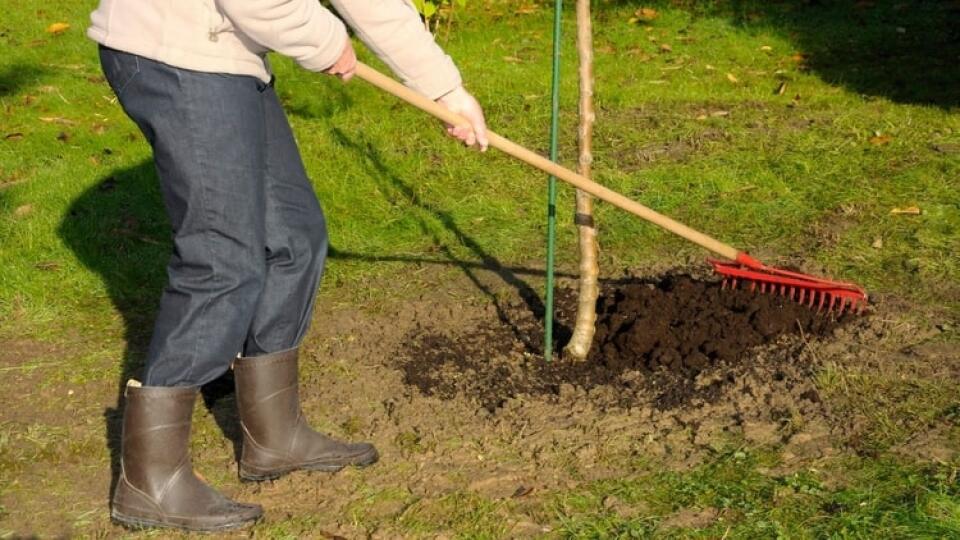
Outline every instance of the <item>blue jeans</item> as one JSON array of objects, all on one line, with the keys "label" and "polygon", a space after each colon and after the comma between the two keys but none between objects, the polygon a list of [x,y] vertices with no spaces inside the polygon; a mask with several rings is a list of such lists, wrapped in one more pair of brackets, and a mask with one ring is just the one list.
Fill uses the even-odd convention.
[{"label": "blue jeans", "polygon": [[223,374],[237,355],[256,356],[297,347],[307,330],[326,255],[328,243],[324,216],[304,169],[296,143],[272,84],[247,76],[198,72],[174,67],[101,46],[100,57],[104,73],[127,115],[136,123],[151,145],[166,210],[173,230],[173,253],[168,265],[168,284],[163,292],[146,361],[143,383],[152,386],[200,386]]}]

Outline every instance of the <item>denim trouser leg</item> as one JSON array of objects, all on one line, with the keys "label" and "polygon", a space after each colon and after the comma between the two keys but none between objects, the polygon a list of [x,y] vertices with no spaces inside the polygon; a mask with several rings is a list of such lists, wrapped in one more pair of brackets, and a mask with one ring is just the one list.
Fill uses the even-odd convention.
[{"label": "denim trouser leg", "polygon": [[314,190],[307,177],[290,126],[274,90],[271,86],[264,93],[264,113],[267,139],[265,184],[266,196],[265,230],[266,236],[266,282],[247,335],[243,352],[244,356],[255,356],[287,349],[297,346],[307,331],[315,297],[323,270],[328,244],[325,220]]},{"label": "denim trouser leg", "polygon": [[326,251],[326,232],[322,212],[305,174],[291,131],[272,87],[252,77],[194,72],[173,67],[130,54],[101,48],[101,60],[107,77],[127,114],[138,124],[152,146],[163,197],[174,235],[174,250],[168,266],[168,284],[163,293],[147,357],[144,383],[153,386],[201,385],[224,373],[237,353],[254,355],[296,347],[306,331]]}]

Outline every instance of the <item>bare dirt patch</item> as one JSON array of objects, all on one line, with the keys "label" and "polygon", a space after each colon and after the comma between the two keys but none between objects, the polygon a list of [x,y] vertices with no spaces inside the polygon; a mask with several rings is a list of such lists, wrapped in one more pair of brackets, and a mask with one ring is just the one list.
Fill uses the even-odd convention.
[{"label": "bare dirt patch", "polygon": [[[596,346],[587,362],[573,363],[560,358],[546,364],[540,355],[542,308],[521,275],[505,280],[501,272],[477,271],[469,282],[454,270],[421,273],[411,280],[424,293],[359,309],[333,306],[336,298],[320,298],[313,329],[300,354],[304,415],[319,429],[345,439],[374,441],[383,459],[374,467],[332,475],[297,473],[263,485],[241,484],[236,477],[237,412],[229,376],[206,389],[194,426],[193,459],[200,473],[233,497],[263,503],[267,512],[261,533],[281,531],[294,536],[409,537],[415,522],[422,537],[452,533],[445,520],[460,507],[477,500],[497,502],[490,526],[504,537],[537,537],[554,519],[544,509],[555,493],[578,489],[593,480],[625,477],[642,466],[685,470],[731,448],[769,448],[782,455],[774,475],[816,465],[824,458],[849,450],[860,421],[847,407],[839,411],[818,380],[825,364],[870,369],[869,360],[910,343],[898,362],[898,378],[908,367],[927,378],[926,365],[939,366],[938,377],[955,380],[958,372],[949,349],[923,345],[917,330],[888,313],[836,321],[774,297],[719,290],[716,283],[682,275],[608,281],[604,286]],[[76,412],[64,413],[62,402],[20,403],[19,413],[41,416],[49,439],[82,441],[76,448],[51,443],[36,466],[18,468],[0,502],[8,511],[0,528],[21,534],[119,534],[108,520],[110,465],[103,440],[103,406],[115,399],[117,381],[105,376],[77,394]],[[573,295],[568,289],[558,295],[558,337],[563,340],[574,311]],[[920,433],[902,453],[927,457],[915,447],[938,448],[952,436],[945,428],[932,445]],[[711,517],[695,509],[672,516],[678,525],[692,526]],[[619,515],[633,515],[644,510],[610,500],[609,507]],[[12,435],[28,442],[24,431]]]}]

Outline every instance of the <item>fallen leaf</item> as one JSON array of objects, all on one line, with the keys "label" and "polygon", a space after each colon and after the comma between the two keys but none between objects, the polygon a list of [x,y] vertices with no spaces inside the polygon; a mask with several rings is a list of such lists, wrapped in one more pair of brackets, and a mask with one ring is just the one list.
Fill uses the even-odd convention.
[{"label": "fallen leaf", "polygon": [[100,184],[97,188],[99,191],[104,192],[112,191],[116,186],[116,181],[113,177],[109,177]]},{"label": "fallen leaf", "polygon": [[519,498],[524,497],[528,495],[534,491],[534,487],[523,486],[519,486],[515,491],[512,496],[514,498]]},{"label": "fallen leaf", "polygon": [[513,56],[507,56],[503,57],[503,60],[509,63],[522,63],[522,61],[520,58]]},{"label": "fallen leaf", "polygon": [[696,120],[705,120],[707,119],[707,115],[702,114],[698,116],[697,115]]},{"label": "fallen leaf", "polygon": [[760,47],[760,49],[761,51],[768,52],[772,51],[774,49],[770,46],[768,45],[764,45]]},{"label": "fallen leaf", "polygon": [[724,117],[728,116],[731,112],[724,110],[719,110],[710,113],[710,116],[715,117]]},{"label": "fallen leaf", "polygon": [[39,120],[45,123],[54,123],[62,125],[74,125],[75,123],[74,121],[61,117],[39,117]]},{"label": "fallen leaf", "polygon": [[638,21],[645,22],[651,22],[657,18],[658,18],[659,14],[655,9],[647,7],[641,7],[634,12],[634,16]]},{"label": "fallen leaf", "polygon": [[14,210],[14,215],[17,217],[23,217],[29,214],[33,211],[33,204],[26,204],[18,207]]},{"label": "fallen leaf", "polygon": [[807,60],[808,56],[804,53],[803,53],[797,52],[799,53],[794,53],[790,58],[794,61],[800,63],[804,62]]},{"label": "fallen leaf", "polygon": [[53,261],[42,261],[44,262],[39,262],[34,265],[37,269],[44,271],[50,271],[57,270],[60,266],[59,262]]},{"label": "fallen leaf", "polygon": [[712,71],[717,69],[715,67],[709,64],[706,64],[705,67],[705,69]]},{"label": "fallen leaf", "polygon": [[787,83],[785,82],[781,82],[775,91],[775,94],[780,96],[784,95],[787,87]]},{"label": "fallen leaf", "polygon": [[738,78],[733,74],[731,73],[727,73],[726,76],[727,80],[735,84],[739,82]]},{"label": "fallen leaf", "polygon": [[935,144],[931,145],[931,149],[939,153],[948,154],[960,153],[960,144],[953,144],[947,143],[945,144]]},{"label": "fallen leaf", "polygon": [[62,22],[58,22],[50,25],[46,28],[46,32],[50,34],[57,35],[61,34],[68,30],[71,26],[67,23]]},{"label": "fallen leaf", "polygon": [[882,238],[878,237],[873,241],[874,242],[870,245],[875,249],[881,249],[883,246],[883,242]]},{"label": "fallen leaf", "polygon": [[921,215],[922,213],[921,209],[917,206],[902,207],[904,208],[897,207],[892,209],[890,212],[891,215]]},{"label": "fallen leaf", "polygon": [[660,47],[660,51],[665,52],[672,52],[672,47],[668,44],[662,44]]},{"label": "fallen leaf", "polygon": [[868,139],[869,143],[875,146],[882,146],[888,144],[893,140],[892,136],[878,133]]},{"label": "fallen leaf", "polygon": [[4,137],[5,140],[19,140],[23,138],[24,134],[21,132],[15,132],[7,134]]}]

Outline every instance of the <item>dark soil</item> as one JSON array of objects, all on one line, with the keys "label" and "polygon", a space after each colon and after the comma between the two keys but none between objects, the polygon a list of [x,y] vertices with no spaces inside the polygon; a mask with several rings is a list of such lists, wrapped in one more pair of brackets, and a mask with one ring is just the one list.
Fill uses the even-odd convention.
[{"label": "dark soil", "polygon": [[[696,385],[697,377],[706,372],[725,372],[732,383],[736,373],[728,369],[750,361],[753,349],[789,336],[801,337],[826,335],[843,322],[783,298],[740,290],[721,290],[717,283],[701,281],[685,275],[672,275],[653,281],[626,281],[605,286],[598,301],[597,334],[586,362],[576,362],[559,358],[544,363],[540,346],[543,322],[523,304],[510,305],[501,313],[499,323],[482,323],[471,332],[452,335],[433,329],[417,331],[407,342],[413,345],[401,353],[404,381],[426,394],[450,399],[458,395],[473,395],[491,412],[509,399],[521,395],[560,395],[568,385],[588,391],[600,387],[609,387],[614,404],[626,407],[648,398],[652,389],[658,393],[654,403],[661,409],[674,408],[694,398],[717,399],[719,381],[705,387]],[[575,315],[576,291],[558,290],[556,350],[561,351],[570,334],[569,325]]]}]

